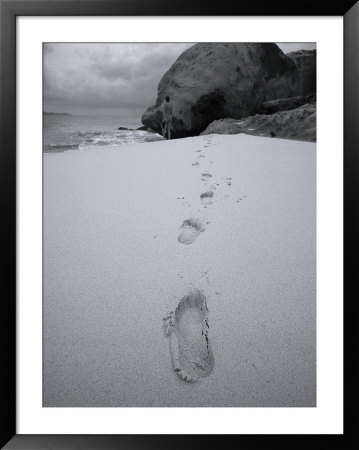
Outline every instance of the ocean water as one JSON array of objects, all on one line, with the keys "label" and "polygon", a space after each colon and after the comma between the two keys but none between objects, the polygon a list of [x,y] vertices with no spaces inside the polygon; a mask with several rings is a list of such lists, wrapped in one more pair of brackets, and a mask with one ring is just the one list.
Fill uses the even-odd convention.
[{"label": "ocean water", "polygon": [[50,153],[68,151],[84,150],[90,148],[102,148],[145,142],[149,142],[163,139],[163,137],[157,134],[139,130],[118,130],[119,127],[123,127],[136,129],[142,125],[139,117],[127,118],[99,116],[86,116],[51,114],[43,114],[43,152]]}]

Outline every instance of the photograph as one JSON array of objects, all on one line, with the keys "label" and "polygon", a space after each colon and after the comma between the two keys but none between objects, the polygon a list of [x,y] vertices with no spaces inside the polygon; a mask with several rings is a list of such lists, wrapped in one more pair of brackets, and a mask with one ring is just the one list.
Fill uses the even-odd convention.
[{"label": "photograph", "polygon": [[317,47],[315,42],[182,42],[154,43],[107,42],[44,42],[42,49],[43,73],[43,194],[42,403],[43,407],[223,407],[302,407],[317,407],[317,322],[316,273],[317,158],[316,149]]}]

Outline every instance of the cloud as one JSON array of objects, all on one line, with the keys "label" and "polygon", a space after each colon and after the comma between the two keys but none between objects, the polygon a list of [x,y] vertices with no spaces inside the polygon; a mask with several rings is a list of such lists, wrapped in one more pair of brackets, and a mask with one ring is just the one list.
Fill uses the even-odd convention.
[{"label": "cloud", "polygon": [[299,50],[301,49],[312,50],[316,48],[316,43],[277,43],[278,45],[284,53],[287,53]]},{"label": "cloud", "polygon": [[87,110],[91,108],[107,108],[111,109],[129,107],[145,109],[149,105],[155,101],[158,83],[164,73],[184,50],[194,44],[89,44],[46,44],[44,48],[44,96],[45,108],[54,110],[58,104],[67,105],[68,110]]}]

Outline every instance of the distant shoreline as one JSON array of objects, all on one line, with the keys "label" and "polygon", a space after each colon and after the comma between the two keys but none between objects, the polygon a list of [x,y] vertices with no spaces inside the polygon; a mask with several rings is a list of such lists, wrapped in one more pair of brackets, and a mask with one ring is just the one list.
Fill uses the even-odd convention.
[{"label": "distant shoreline", "polygon": [[44,111],[43,114],[46,115],[60,115],[71,116],[71,114],[67,113],[62,113],[52,112],[48,112]]}]

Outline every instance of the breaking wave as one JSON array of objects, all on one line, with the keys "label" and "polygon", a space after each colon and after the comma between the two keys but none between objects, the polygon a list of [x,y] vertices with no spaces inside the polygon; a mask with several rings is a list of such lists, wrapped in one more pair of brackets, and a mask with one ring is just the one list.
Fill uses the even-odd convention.
[{"label": "breaking wave", "polygon": [[67,151],[82,150],[94,148],[100,148],[115,147],[127,144],[132,144],[157,141],[165,139],[161,135],[140,130],[115,130],[113,131],[97,131],[75,132],[67,133],[62,136],[64,142],[58,143],[46,143],[44,146],[44,153],[64,152]]}]

